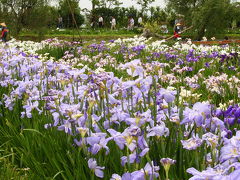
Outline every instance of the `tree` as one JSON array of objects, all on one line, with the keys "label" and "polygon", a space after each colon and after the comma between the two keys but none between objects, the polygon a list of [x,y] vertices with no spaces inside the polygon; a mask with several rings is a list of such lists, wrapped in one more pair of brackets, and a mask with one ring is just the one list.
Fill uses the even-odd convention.
[{"label": "tree", "polygon": [[100,3],[100,1],[98,0],[90,0],[92,4],[92,10],[96,10],[95,9]]},{"label": "tree", "polygon": [[187,25],[193,25],[193,29],[195,29],[195,35],[196,39],[200,39],[204,36],[212,36],[222,31],[228,27],[229,16],[227,14],[229,11],[230,4],[230,0],[168,0],[168,6],[172,7],[177,13],[184,15],[185,19]]},{"label": "tree", "polygon": [[124,4],[118,0],[100,0],[99,3],[99,7],[108,8],[118,7],[122,4]]},{"label": "tree", "polygon": [[61,0],[59,3],[59,13],[63,19],[63,22],[64,26],[68,28],[71,27],[73,28],[77,26],[81,26],[84,22],[84,18],[80,13],[79,0]]},{"label": "tree", "polygon": [[0,0],[1,4],[7,9],[9,13],[10,14],[7,14],[12,16],[12,23],[16,32],[16,34],[19,34],[21,30],[27,23],[29,17],[31,17],[32,12],[37,9],[37,8],[42,7],[47,4],[47,0]]},{"label": "tree", "polygon": [[139,4],[141,6],[142,10],[142,12],[146,12],[149,8],[148,8],[151,3],[155,2],[155,0],[133,0],[137,2],[137,4]]},{"label": "tree", "polygon": [[219,33],[223,31],[228,27],[229,27],[229,22],[230,20],[228,15],[227,15],[229,11],[230,3],[228,0],[208,0],[204,2],[202,6],[198,7],[192,14],[193,14],[193,25],[196,30],[197,30],[196,39],[200,39],[204,36],[210,37],[216,35],[216,33]]},{"label": "tree", "polygon": [[167,14],[164,9],[159,8],[161,7],[156,7],[155,11],[153,12],[152,17],[153,20],[158,22],[158,24],[163,23],[164,21],[164,24],[167,20]]},{"label": "tree", "polygon": [[230,20],[231,26],[231,27],[235,27],[238,26],[239,28],[240,22],[240,2],[234,2],[236,3],[232,3],[229,9],[229,11],[228,15],[231,21]]}]

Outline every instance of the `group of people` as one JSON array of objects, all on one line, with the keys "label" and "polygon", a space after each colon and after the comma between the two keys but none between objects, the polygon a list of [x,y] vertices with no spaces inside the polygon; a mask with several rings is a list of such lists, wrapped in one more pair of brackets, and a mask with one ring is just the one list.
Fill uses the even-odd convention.
[{"label": "group of people", "polygon": [[[7,40],[8,31],[9,31],[5,23],[3,22],[4,23],[0,23],[1,34],[1,38],[2,42],[6,42]],[[174,30],[174,38],[177,39],[181,37],[182,27],[181,23],[179,22],[178,21],[175,25]],[[128,25],[127,29],[129,30],[133,30],[135,23],[135,22],[133,17],[129,17],[128,21]],[[110,20],[111,26],[111,30],[117,29],[116,28],[116,19],[113,17],[111,17],[111,22]],[[99,16],[98,23],[99,28],[103,28],[104,26],[104,21],[102,16]],[[143,22],[141,15],[138,19],[138,26],[142,26]],[[59,24],[62,24],[62,18],[59,18]]]},{"label": "group of people", "polygon": [[[135,24],[134,18],[132,17],[130,17],[128,21],[128,30],[132,30],[134,28]],[[139,17],[137,23],[138,21],[138,27],[142,27],[143,25],[143,20],[141,16]]]},{"label": "group of people", "polygon": [[1,34],[1,38],[2,42],[6,42],[7,40],[8,29],[5,23],[3,22],[4,23],[0,23]]},{"label": "group of people", "polygon": [[[128,29],[129,30],[133,30],[135,23],[134,19],[133,17],[129,17],[128,22],[127,30]],[[116,21],[115,17],[112,16],[110,22],[111,26],[111,30],[117,29],[116,28]],[[98,26],[99,28],[103,28],[104,26],[104,20],[102,16],[99,16],[98,19]],[[142,26],[143,22],[143,20],[141,16],[138,19],[138,26]],[[92,21],[91,26],[94,27],[95,27],[95,25],[94,21]]]}]

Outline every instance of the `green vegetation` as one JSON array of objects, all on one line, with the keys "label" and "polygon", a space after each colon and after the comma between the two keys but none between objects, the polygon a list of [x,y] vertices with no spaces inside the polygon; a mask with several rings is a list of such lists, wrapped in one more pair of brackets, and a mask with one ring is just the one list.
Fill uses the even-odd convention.
[{"label": "green vegetation", "polygon": [[[205,1],[199,0],[194,1],[178,0],[168,0],[166,8],[154,7],[149,6],[154,0],[149,1],[141,0],[134,0],[141,6],[141,10],[139,10],[134,7],[124,8],[119,6],[121,3],[117,0],[105,1],[107,0],[92,0],[92,10],[81,9],[81,4],[79,4],[78,0],[62,0],[57,2],[56,6],[50,6],[49,2],[42,0],[24,0],[20,1],[10,0],[0,0],[0,16],[1,22],[5,21],[10,31],[10,35],[15,37],[24,35],[25,34],[35,34],[40,37],[51,35],[56,35],[60,34],[72,35],[74,30],[69,30],[82,28],[91,29],[97,29],[99,16],[102,16],[104,21],[104,28],[109,30],[111,26],[110,22],[112,15],[116,20],[118,29],[126,28],[130,17],[134,18],[135,22],[135,26],[139,27],[138,20],[139,16],[143,18],[143,23],[146,24],[158,25],[160,30],[160,25],[167,25],[167,26],[171,35],[176,22],[181,22],[183,26],[188,27],[193,26],[190,37],[198,40],[205,36],[209,38],[215,36],[218,34],[225,34],[226,30],[240,27],[240,14],[239,3],[232,3],[228,0],[209,0]],[[105,34],[116,35],[132,34],[130,32],[119,31],[113,32],[102,32],[89,30],[79,33],[82,35],[96,35],[100,34],[105,36]],[[52,30],[58,28],[63,28],[67,29],[65,32],[61,31],[61,33],[55,31],[51,32]],[[136,29],[133,34],[138,34],[142,31]]]}]

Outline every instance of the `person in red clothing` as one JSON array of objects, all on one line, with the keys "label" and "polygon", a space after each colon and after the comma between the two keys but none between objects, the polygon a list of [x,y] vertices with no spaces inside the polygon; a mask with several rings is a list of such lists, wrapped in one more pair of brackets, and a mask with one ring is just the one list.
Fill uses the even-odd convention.
[{"label": "person in red clothing", "polygon": [[6,42],[7,40],[8,29],[5,23],[1,23],[0,26],[1,24],[2,28],[1,38],[3,42]]},{"label": "person in red clothing", "polygon": [[181,32],[181,24],[179,23],[177,23],[174,29],[174,38],[176,39],[181,37],[181,34],[180,36]]}]

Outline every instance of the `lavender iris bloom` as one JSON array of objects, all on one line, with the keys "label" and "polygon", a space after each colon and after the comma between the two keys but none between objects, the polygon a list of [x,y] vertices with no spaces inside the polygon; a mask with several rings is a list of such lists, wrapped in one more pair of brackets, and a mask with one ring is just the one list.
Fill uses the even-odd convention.
[{"label": "lavender iris bloom", "polygon": [[127,173],[123,174],[122,179],[123,180],[144,180],[146,179],[153,180],[159,177],[159,173],[158,172],[160,168],[158,166],[154,166],[153,162],[150,163],[152,164],[148,163],[145,166],[145,167],[140,170],[132,172],[133,173]]},{"label": "lavender iris bloom", "polygon": [[110,142],[108,141],[112,139],[112,137],[105,139],[105,137],[88,137],[87,136],[86,141],[89,145],[91,145],[90,149],[91,153],[95,155],[96,154],[102,149],[104,148],[106,150],[106,154],[107,154],[109,153],[109,149],[107,145],[108,142]]},{"label": "lavender iris bloom", "polygon": [[53,126],[57,126],[59,123],[59,115],[60,117],[59,113],[55,112],[53,113],[52,114],[54,122]]},{"label": "lavender iris bloom", "polygon": [[202,136],[202,139],[206,141],[207,145],[213,147],[214,148],[218,145],[218,141],[219,137],[217,135],[213,134],[210,132],[207,133]]},{"label": "lavender iris bloom", "polygon": [[[130,164],[134,163],[137,157],[137,155],[135,151],[134,153],[129,155],[129,162]],[[125,166],[125,165],[128,161],[128,157],[127,156],[123,156],[122,158],[121,156],[121,165],[124,166]]]},{"label": "lavender iris bloom", "polygon": [[107,131],[110,133],[113,138],[113,139],[118,146],[121,150],[124,149],[124,144],[125,146],[126,141],[121,133],[116,131],[113,129],[108,129]]},{"label": "lavender iris bloom", "polygon": [[160,97],[159,95],[159,97],[163,99],[168,103],[170,103],[174,101],[175,99],[176,91],[172,91],[165,89],[161,88],[159,92]]},{"label": "lavender iris bloom", "polygon": [[216,117],[212,117],[214,118],[210,118],[206,119],[206,128],[210,128],[211,132],[215,132],[216,129],[222,130],[222,132],[225,128],[224,122],[218,118]]},{"label": "lavender iris bloom", "polygon": [[187,140],[181,140],[181,142],[183,146],[184,149],[190,150],[194,150],[198,148],[200,145],[201,147],[202,141],[200,138],[196,137],[193,137]]},{"label": "lavender iris bloom", "polygon": [[112,176],[110,180],[122,180],[122,177],[120,175],[116,174],[112,174]]},{"label": "lavender iris bloom", "polygon": [[102,171],[106,168],[104,167],[97,166],[97,163],[95,159],[92,158],[88,160],[88,167],[92,170],[93,170],[96,176],[100,178],[103,178],[104,176],[104,172]]},{"label": "lavender iris bloom", "polygon": [[240,158],[240,148],[239,144],[238,146],[235,146],[229,143],[229,144],[223,146],[221,149],[220,162],[222,162],[222,163],[226,161],[234,162],[238,161],[238,158]]},{"label": "lavender iris bloom", "polygon": [[64,120],[64,124],[58,127],[58,130],[63,130],[66,132],[64,133],[72,134],[72,125],[70,121],[68,120]]},{"label": "lavender iris bloom", "polygon": [[204,180],[208,179],[215,180],[221,180],[223,178],[222,171],[217,171],[212,168],[206,168],[208,169],[201,172],[198,171],[194,168],[190,168],[186,170],[188,171],[187,172],[193,175],[194,176],[189,179],[190,180]]},{"label": "lavender iris bloom", "polygon": [[158,125],[148,130],[147,138],[148,137],[155,136],[159,137],[163,136],[167,137],[169,134],[169,130],[162,121],[161,125]]},{"label": "lavender iris bloom", "polygon": [[198,127],[202,126],[204,122],[205,119],[210,116],[211,112],[211,108],[210,104],[207,104],[198,102],[194,104],[193,109],[187,108],[184,110],[183,115],[184,113],[184,118],[181,123],[182,124],[188,123],[191,122],[195,122],[197,126]]}]

